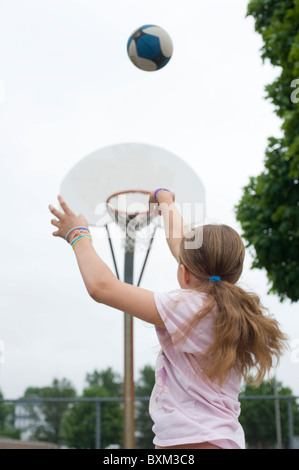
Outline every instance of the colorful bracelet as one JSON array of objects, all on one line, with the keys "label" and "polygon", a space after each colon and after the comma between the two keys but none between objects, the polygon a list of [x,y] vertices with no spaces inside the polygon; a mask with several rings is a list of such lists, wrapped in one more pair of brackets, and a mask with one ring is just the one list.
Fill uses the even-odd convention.
[{"label": "colorful bracelet", "polygon": [[79,236],[85,236],[83,235],[90,236],[90,231],[87,229],[76,229],[70,234],[69,244],[71,244],[74,239]]},{"label": "colorful bracelet", "polygon": [[73,230],[78,229],[88,230],[88,228],[80,226],[76,227],[75,227],[69,230],[66,235],[65,238],[66,241],[68,241],[68,236]]},{"label": "colorful bracelet", "polygon": [[156,190],[154,194],[155,199],[158,201],[157,197],[157,193],[160,191],[164,190],[165,191],[172,192],[168,189],[164,188],[160,188]]},{"label": "colorful bracelet", "polygon": [[92,237],[88,228],[84,227],[77,227],[79,228],[74,228],[68,233],[72,232],[70,238],[68,242],[72,247],[81,239],[86,238],[90,239],[92,243]]},{"label": "colorful bracelet", "polygon": [[76,237],[72,240],[71,245],[73,248],[74,246],[80,239],[87,238],[91,240],[92,243],[92,237],[87,235],[83,235]]}]

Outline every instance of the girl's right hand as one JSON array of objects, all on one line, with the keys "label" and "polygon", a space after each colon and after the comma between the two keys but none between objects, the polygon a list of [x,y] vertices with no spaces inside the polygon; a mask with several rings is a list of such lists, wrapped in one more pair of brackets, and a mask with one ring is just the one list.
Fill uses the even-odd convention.
[{"label": "girl's right hand", "polygon": [[[159,211],[158,206],[159,204],[156,198],[155,199],[155,194],[156,190],[154,190],[150,193],[149,198],[149,211],[155,215],[161,215],[161,211]],[[174,203],[175,198],[175,194],[167,191],[167,194],[172,196],[173,201]]]},{"label": "girl's right hand", "polygon": [[[149,204],[158,204],[158,202],[156,198],[155,199],[155,194],[156,190],[155,190],[151,192],[149,198]],[[173,192],[167,191],[167,194],[172,196],[173,202],[175,201],[175,194]]]}]

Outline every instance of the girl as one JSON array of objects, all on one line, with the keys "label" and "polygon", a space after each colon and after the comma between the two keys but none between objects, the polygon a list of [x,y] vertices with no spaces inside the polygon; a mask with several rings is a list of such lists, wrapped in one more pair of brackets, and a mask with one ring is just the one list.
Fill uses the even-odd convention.
[{"label": "girl", "polygon": [[51,222],[58,229],[52,235],[64,238],[73,246],[81,274],[89,295],[96,301],[128,313],[154,325],[162,348],[157,361],[156,380],[150,402],[150,413],[153,421],[154,443],[157,449],[220,449],[245,449],[244,434],[238,420],[240,409],[238,397],[242,380],[248,378],[252,368],[256,369],[256,384],[260,383],[273,365],[273,357],[279,358],[285,345],[286,337],[280,330],[276,319],[266,316],[257,296],[246,292],[236,285],[242,271],[245,249],[240,237],[233,229],[225,225],[205,225],[194,230],[193,234],[198,244],[190,243],[192,233],[185,233],[184,223],[174,204],[174,194],[164,189],[150,193],[149,205],[157,204],[168,231],[166,238],[170,251],[178,262],[177,276],[180,288],[168,293],[156,293],[119,281],[94,250],[87,222],[83,215],[76,216],[62,198],[58,197],[63,213],[50,206],[50,210],[55,217]]}]

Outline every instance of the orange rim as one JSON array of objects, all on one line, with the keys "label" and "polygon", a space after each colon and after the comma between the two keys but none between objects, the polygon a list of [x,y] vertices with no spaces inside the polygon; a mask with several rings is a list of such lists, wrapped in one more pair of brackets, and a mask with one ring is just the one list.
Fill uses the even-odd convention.
[{"label": "orange rim", "polygon": [[112,206],[110,202],[110,200],[114,197],[124,194],[137,193],[150,195],[150,191],[138,190],[124,190],[126,191],[117,192],[108,197],[106,201],[106,203],[111,209],[115,214],[123,214],[127,216],[136,216],[140,214],[143,215],[147,215],[147,217],[150,213],[150,211],[149,210],[145,212],[132,212],[120,211]]}]

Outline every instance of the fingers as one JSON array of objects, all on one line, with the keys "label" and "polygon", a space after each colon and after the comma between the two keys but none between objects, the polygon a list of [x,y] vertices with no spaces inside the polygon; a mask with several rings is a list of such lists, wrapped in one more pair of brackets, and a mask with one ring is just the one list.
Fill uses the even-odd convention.
[{"label": "fingers", "polygon": [[51,224],[57,227],[58,229],[60,226],[59,220],[58,222],[57,219],[52,219],[51,222]]},{"label": "fingers", "polygon": [[[59,195],[58,198],[59,203],[65,214],[73,214],[73,213],[62,197],[63,196]],[[60,220],[63,218],[64,214],[60,212],[52,205],[50,205],[49,208],[52,214],[54,215]]]},{"label": "fingers", "polygon": [[49,208],[50,212],[60,220],[63,216],[64,215],[55,208],[53,207],[55,206],[50,205]]},{"label": "fingers", "polygon": [[[59,229],[61,224],[60,223],[57,219],[52,219],[51,222],[51,224],[58,228]],[[53,237],[54,236],[59,236],[60,231],[58,230],[54,232],[52,232]]]},{"label": "fingers", "polygon": [[68,214],[73,213],[67,204],[64,200],[60,194],[58,197],[58,198],[60,205],[63,210],[66,214],[68,213],[70,213]]}]

